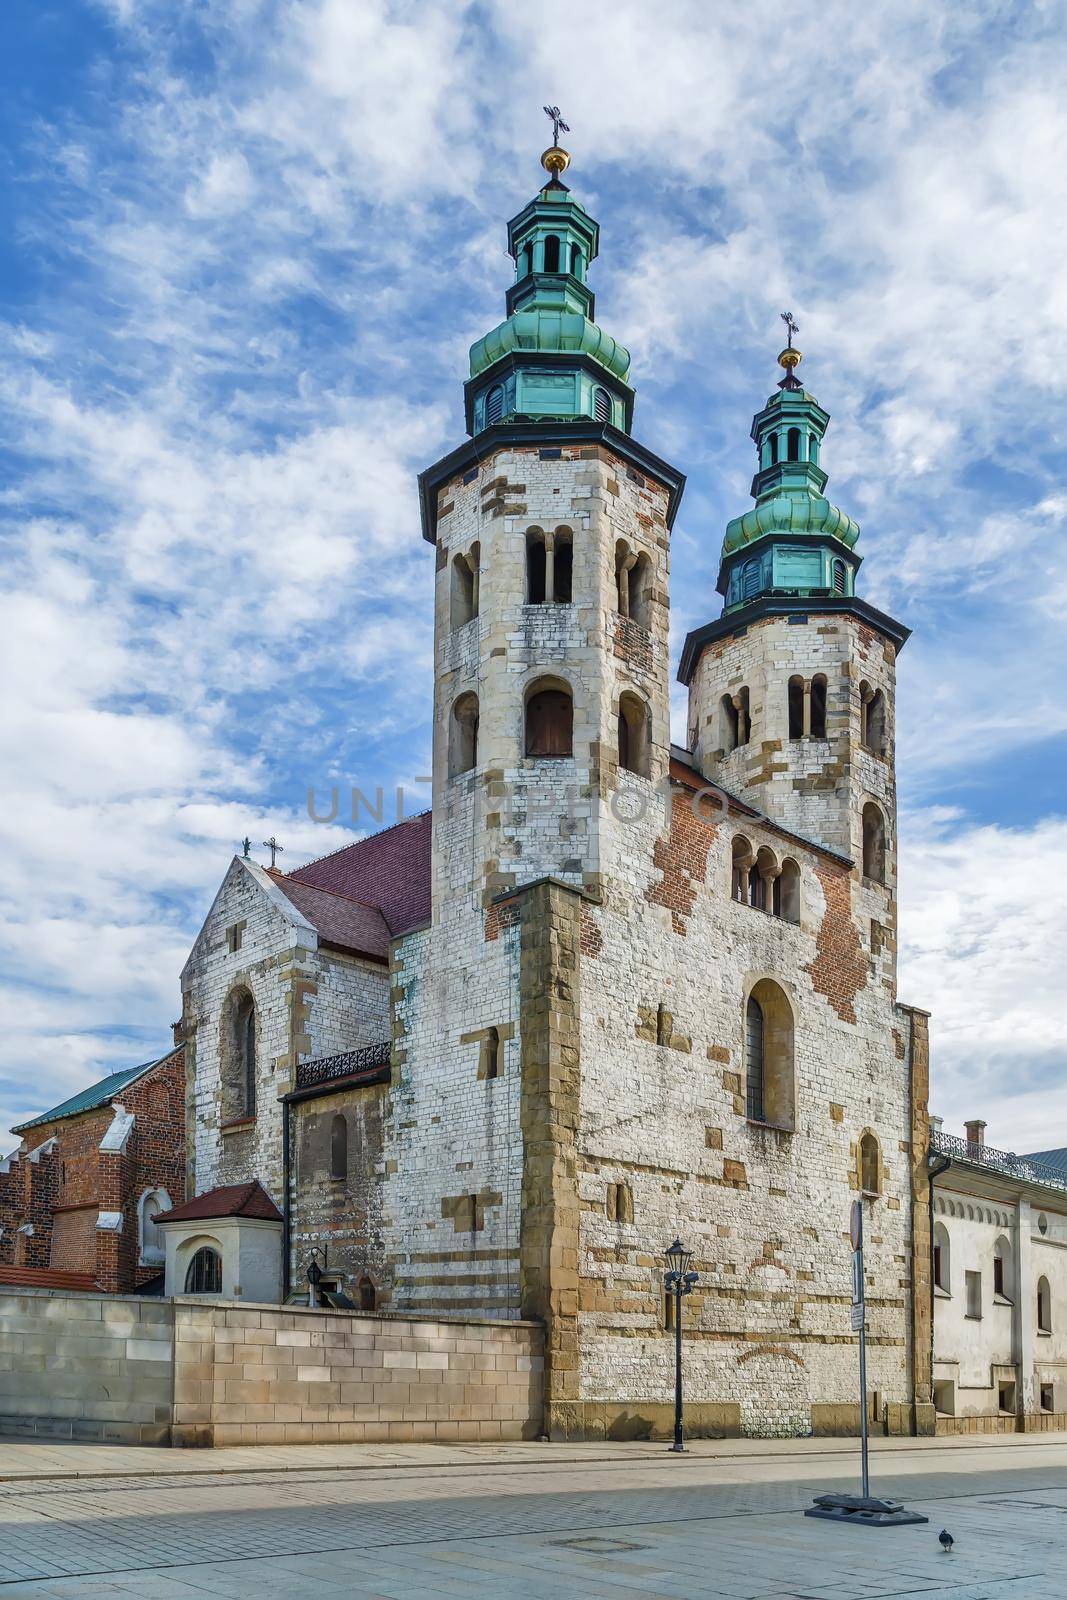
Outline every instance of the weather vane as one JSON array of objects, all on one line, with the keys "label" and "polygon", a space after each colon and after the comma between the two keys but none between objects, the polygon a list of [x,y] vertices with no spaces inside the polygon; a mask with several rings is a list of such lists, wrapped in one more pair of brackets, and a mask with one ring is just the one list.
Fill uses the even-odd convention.
[{"label": "weather vane", "polygon": [[793,349],[793,338],[799,332],[799,328],[791,312],[787,311],[780,314],[781,319],[787,325],[789,347]]},{"label": "weather vane", "polygon": [[558,147],[560,132],[571,132],[569,125],[563,120],[558,106],[551,106],[545,105],[543,109],[546,115],[553,121],[553,144]]}]

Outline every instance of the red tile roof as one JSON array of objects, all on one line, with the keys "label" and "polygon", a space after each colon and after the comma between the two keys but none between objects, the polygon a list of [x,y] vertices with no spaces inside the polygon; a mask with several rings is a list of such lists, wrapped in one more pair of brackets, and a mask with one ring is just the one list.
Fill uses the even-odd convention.
[{"label": "red tile roof", "polygon": [[174,1207],[170,1210],[156,1214],[156,1221],[180,1221],[241,1216],[254,1219],[282,1221],[281,1213],[257,1179],[245,1183],[215,1188]]},{"label": "red tile roof", "polygon": [[312,924],[325,944],[384,962],[388,962],[390,930],[380,909],[363,901],[300,881],[295,881],[279,873],[273,873],[273,880],[286,897]]},{"label": "red tile roof", "polygon": [[52,1288],[73,1291],[94,1291],[98,1287],[95,1274],[56,1269],[0,1265],[0,1287]]},{"label": "red tile roof", "polygon": [[411,818],[295,870],[278,880],[287,894],[289,884],[304,884],[355,900],[379,909],[393,937],[428,924],[431,912],[431,814],[427,812]]}]

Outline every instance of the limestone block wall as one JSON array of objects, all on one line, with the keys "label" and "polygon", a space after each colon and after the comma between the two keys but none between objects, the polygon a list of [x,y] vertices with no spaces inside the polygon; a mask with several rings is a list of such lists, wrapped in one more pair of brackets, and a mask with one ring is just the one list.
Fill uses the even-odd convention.
[{"label": "limestone block wall", "polygon": [[[670,1404],[674,1352],[664,1327],[661,1251],[678,1232],[694,1250],[701,1283],[686,1305],[688,1382],[691,1399],[709,1407],[708,1424],[753,1433],[806,1433],[855,1400],[855,1337],[849,1329],[849,1207],[858,1189],[857,1146],[866,1129],[877,1134],[883,1162],[881,1196],[867,1203],[869,1386],[897,1408],[910,1401],[910,1108],[905,1046],[892,998],[876,980],[849,870],[814,852],[790,847],[801,867],[802,923],[795,927],[730,898],[730,849],[734,831],[781,849],[781,837],[740,817],[695,818],[690,796],[676,793],[670,833],[657,837],[655,812],[629,826],[630,850],[618,852],[602,905],[587,908],[597,938],[583,942],[581,989],[581,1117],[577,1151],[581,1213],[581,1391],[586,1425],[626,1427],[626,1413]],[[771,976],[788,996],[794,1027],[795,1129],[787,1133],[747,1121],[744,1094],[744,1002],[753,982]],[[660,1006],[667,1014],[665,1031],[656,1027]]]},{"label": "limestone block wall", "polygon": [[537,1324],[445,1317],[423,1320],[204,1301],[191,1297],[154,1300],[13,1290],[0,1292],[0,1429],[6,1433],[152,1444],[204,1445],[409,1440],[497,1440],[536,1437],[542,1430],[542,1332]]},{"label": "limestone block wall", "polygon": [[174,1321],[172,1304],[163,1300],[25,1290],[0,1290],[0,1433],[158,1445],[169,1442],[174,1388]]}]

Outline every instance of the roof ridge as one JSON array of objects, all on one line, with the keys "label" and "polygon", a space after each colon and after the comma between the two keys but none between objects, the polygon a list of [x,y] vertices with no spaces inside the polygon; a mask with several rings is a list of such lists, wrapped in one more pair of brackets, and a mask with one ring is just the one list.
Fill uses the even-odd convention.
[{"label": "roof ridge", "polygon": [[317,858],[313,858],[283,876],[292,877],[295,872],[303,871],[310,866],[319,864],[369,841],[383,837],[387,833],[428,816],[432,816],[432,806],[422,811],[401,819],[387,827],[366,835]]}]

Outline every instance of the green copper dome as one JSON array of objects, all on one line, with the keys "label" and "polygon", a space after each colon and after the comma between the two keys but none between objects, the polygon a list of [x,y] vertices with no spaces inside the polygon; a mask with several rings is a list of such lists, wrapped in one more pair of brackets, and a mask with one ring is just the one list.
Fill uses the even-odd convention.
[{"label": "green copper dome", "polygon": [[467,426],[471,434],[509,422],[592,420],[629,431],[634,395],[628,383],[630,353],[594,321],[595,299],[586,281],[588,268],[598,253],[599,227],[559,177],[570,158],[556,146],[542,158],[550,176],[538,194],[508,223],[508,249],[515,262],[516,277],[506,296],[506,319],[473,344],[470,351],[470,379],[466,386]]},{"label": "green copper dome", "polygon": [[758,449],[758,468],[750,487],[756,505],[728,523],[723,542],[718,589],[724,596],[726,613],[766,596],[804,600],[820,595],[852,596],[859,559],[853,552],[861,532],[858,523],[823,496],[827,478],[818,460],[829,417],[794,375],[801,354],[790,345],[778,358],[787,375],[753,420],[751,435]]}]

